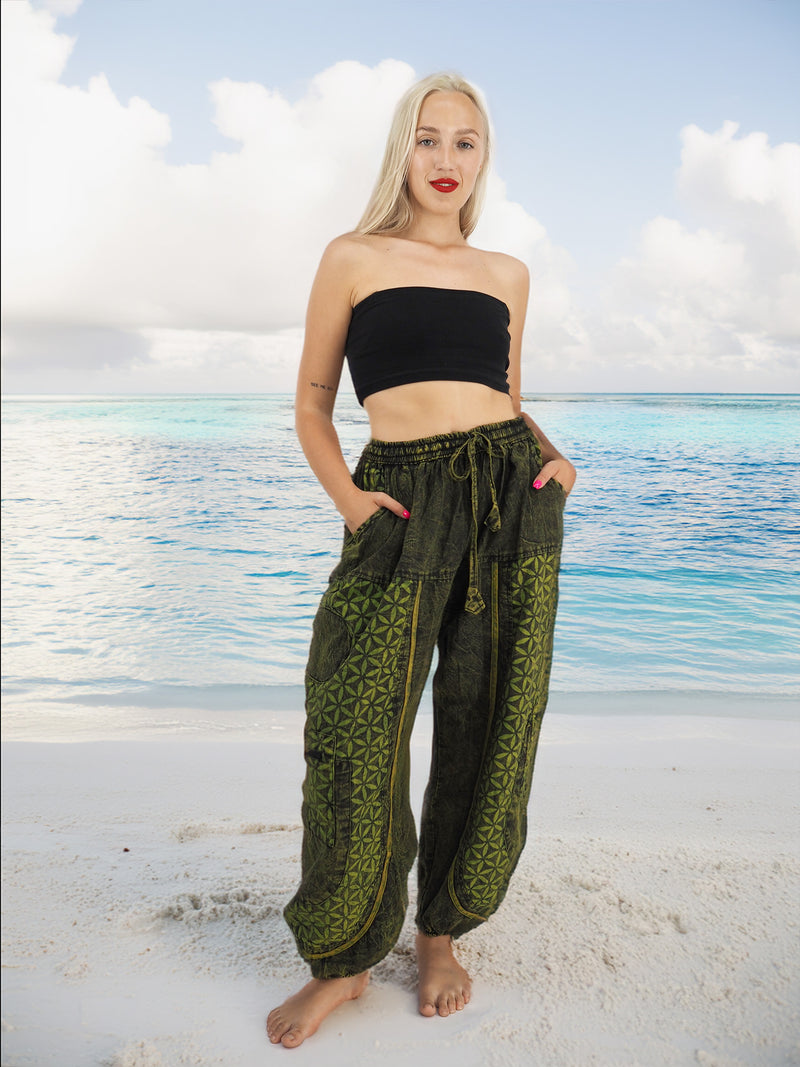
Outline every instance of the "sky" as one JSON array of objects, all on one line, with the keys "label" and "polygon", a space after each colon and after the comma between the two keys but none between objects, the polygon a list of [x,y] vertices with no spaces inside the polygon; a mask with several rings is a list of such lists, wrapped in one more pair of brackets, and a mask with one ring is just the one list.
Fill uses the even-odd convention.
[{"label": "sky", "polygon": [[394,104],[411,81],[435,70],[456,69],[479,86],[489,102],[497,149],[486,212],[471,242],[523,258],[531,270],[531,300],[523,348],[523,390],[528,393],[645,391],[800,392],[800,11],[800,0],[401,0],[82,0],[2,0],[2,322],[4,393],[274,392],[294,390],[308,289],[326,242],[355,225],[372,187]]}]

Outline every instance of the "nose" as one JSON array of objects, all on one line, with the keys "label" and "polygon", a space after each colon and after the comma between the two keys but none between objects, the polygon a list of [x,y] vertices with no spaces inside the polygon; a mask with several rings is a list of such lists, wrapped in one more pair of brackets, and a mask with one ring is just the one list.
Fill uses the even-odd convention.
[{"label": "nose", "polygon": [[437,153],[436,164],[437,169],[442,170],[447,170],[452,169],[454,152],[452,146],[442,142]]}]

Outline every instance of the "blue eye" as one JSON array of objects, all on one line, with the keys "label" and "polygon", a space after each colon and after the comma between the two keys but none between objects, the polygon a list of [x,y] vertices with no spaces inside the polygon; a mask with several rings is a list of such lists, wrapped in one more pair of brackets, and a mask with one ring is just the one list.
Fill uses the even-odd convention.
[{"label": "blue eye", "polygon": [[463,141],[458,143],[458,147],[461,148],[473,149],[474,145],[469,142]]},{"label": "blue eye", "polygon": [[433,145],[434,143],[433,138],[421,138],[417,143],[421,146]]}]

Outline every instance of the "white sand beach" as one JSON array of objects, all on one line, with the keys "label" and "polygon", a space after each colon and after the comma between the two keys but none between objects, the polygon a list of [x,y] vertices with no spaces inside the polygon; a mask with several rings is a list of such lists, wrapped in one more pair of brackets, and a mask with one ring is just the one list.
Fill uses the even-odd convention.
[{"label": "white sand beach", "polygon": [[[218,739],[199,731],[190,737],[42,743],[10,740],[3,751],[4,929],[3,1067],[165,1067],[184,1064],[252,1067],[263,1064],[392,1065],[591,1067],[657,1067],[698,1063],[706,1067],[800,1064],[798,853],[800,730],[792,721],[689,715],[582,715],[553,713],[546,716],[531,802],[529,841],[505,903],[491,922],[459,941],[459,956],[474,978],[474,999],[465,1011],[444,1020],[417,1014],[411,922],[394,951],[375,969],[366,995],[336,1012],[302,1048],[291,1051],[269,1045],[263,1031],[267,1012],[306,977],[280,913],[299,876],[301,771],[300,720],[292,715]],[[421,716],[415,733],[414,796],[418,808],[427,768],[431,718]]]}]

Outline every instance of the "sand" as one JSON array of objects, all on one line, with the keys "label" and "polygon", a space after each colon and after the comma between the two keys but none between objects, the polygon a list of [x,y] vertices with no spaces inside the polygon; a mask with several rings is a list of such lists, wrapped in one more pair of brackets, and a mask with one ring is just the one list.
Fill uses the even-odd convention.
[{"label": "sand", "polygon": [[[245,1067],[275,1063],[342,1065],[613,1067],[701,1064],[705,1067],[800,1064],[799,920],[800,728],[788,721],[694,715],[548,715],[540,747],[530,812],[531,836],[505,903],[491,922],[459,941],[459,957],[474,977],[474,999],[465,1011],[447,1019],[423,1019],[416,1011],[412,926],[408,923],[395,950],[375,970],[366,995],[336,1012],[298,1051],[272,1047],[263,1033],[266,1012],[306,978],[280,913],[297,880],[299,865],[299,786],[302,774],[299,719],[286,715],[279,726],[251,727],[247,736],[127,739],[61,743],[7,742],[3,747],[4,930],[2,1065],[154,1067],[188,1064]],[[430,720],[422,716],[414,740],[414,799],[419,807],[430,738]]]}]

